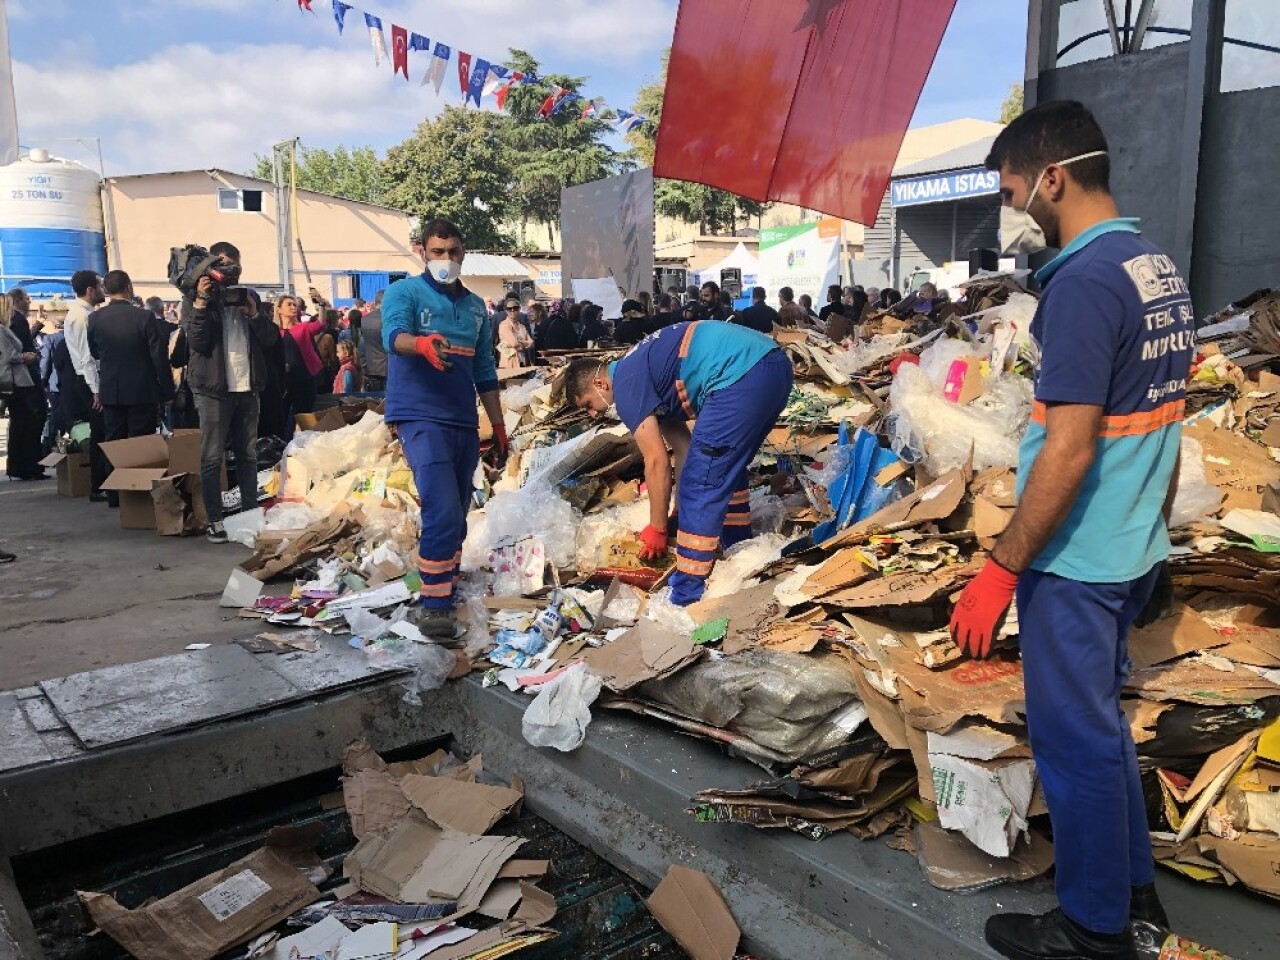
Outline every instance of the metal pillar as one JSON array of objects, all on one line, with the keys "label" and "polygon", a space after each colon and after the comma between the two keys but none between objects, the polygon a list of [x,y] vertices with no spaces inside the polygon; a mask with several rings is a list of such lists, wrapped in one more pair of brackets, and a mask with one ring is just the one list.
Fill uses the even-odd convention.
[{"label": "metal pillar", "polygon": [[1028,28],[1024,77],[1024,108],[1029,109],[1039,103],[1038,86],[1040,74],[1053,69],[1056,64],[1058,41],[1058,17],[1060,0],[1028,0]]},{"label": "metal pillar", "polygon": [[279,278],[283,293],[293,295],[293,279],[290,228],[285,190],[285,151],[292,151],[297,141],[296,137],[273,145],[272,152],[272,176],[274,187],[276,211],[276,238]]}]

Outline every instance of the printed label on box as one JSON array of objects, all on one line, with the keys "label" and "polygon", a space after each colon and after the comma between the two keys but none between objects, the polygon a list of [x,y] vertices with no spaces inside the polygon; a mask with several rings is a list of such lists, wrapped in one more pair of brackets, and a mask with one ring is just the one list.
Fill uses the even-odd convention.
[{"label": "printed label on box", "polygon": [[270,886],[250,870],[243,870],[198,897],[200,901],[219,921],[223,922],[272,890]]}]

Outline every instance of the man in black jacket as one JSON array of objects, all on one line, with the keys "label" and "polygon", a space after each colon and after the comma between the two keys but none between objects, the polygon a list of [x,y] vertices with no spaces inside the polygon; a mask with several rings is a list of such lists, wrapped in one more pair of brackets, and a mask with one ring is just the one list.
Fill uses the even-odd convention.
[{"label": "man in black jacket", "polygon": [[131,280],[125,271],[112,270],[103,279],[108,302],[89,318],[88,341],[91,354],[99,363],[100,401],[102,405],[106,441],[143,436],[156,432],[159,405],[171,400],[173,391],[166,344],[151,312],[134,306]]},{"label": "man in black jacket", "polygon": [[[279,328],[246,297],[244,306],[226,306],[222,289],[208,275],[199,280],[195,297],[183,299],[181,317],[189,354],[187,375],[199,415],[201,434],[201,489],[209,524],[207,539],[214,543],[226,543],[220,485],[222,463],[228,438],[233,442],[242,507],[249,510],[257,501],[256,441],[259,407],[258,394],[265,388],[267,375],[264,349],[273,346],[280,338]],[[240,251],[228,242],[218,242],[209,249],[226,263],[240,264]]]},{"label": "man in black jacket", "polygon": [[760,286],[755,286],[752,290],[752,305],[732,317],[731,321],[766,334],[771,334],[775,325],[781,323],[779,312],[767,304],[766,300],[767,296],[766,289]]}]

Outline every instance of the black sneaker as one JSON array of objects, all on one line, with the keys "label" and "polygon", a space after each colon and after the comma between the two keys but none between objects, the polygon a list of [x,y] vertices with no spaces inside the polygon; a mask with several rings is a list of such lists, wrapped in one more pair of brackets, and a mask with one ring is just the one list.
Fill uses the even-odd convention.
[{"label": "black sneaker", "polygon": [[986,922],[985,937],[989,945],[1003,956],[1015,960],[1140,960],[1130,930],[1116,935],[1099,934],[1089,931],[1075,923],[1058,908],[1047,914],[1039,916],[1024,914],[1001,914],[990,917]]},{"label": "black sneaker", "polygon": [[0,550],[0,564],[5,564],[14,562],[17,558],[16,555],[8,551]]},{"label": "black sneaker", "polygon": [[458,622],[454,610],[430,609],[419,606],[406,619],[420,630],[424,637],[439,644],[446,645],[452,644],[461,638],[464,632],[462,625]]},{"label": "black sneaker", "polygon": [[222,521],[213,521],[209,523],[206,533],[206,539],[210,542],[216,544],[227,544],[229,540]]}]

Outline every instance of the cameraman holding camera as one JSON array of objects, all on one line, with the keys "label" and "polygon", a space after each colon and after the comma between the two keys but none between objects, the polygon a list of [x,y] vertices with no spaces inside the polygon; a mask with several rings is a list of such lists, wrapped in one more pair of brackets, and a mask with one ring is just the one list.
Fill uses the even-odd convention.
[{"label": "cameraman holding camera", "polygon": [[221,496],[221,468],[228,437],[233,441],[242,510],[254,507],[257,495],[256,443],[260,393],[266,385],[267,374],[264,350],[279,341],[280,332],[244,288],[234,285],[240,275],[240,251],[225,241],[214,244],[208,252],[219,259],[198,279],[193,296],[184,294],[181,310],[181,321],[189,349],[188,380],[199,416],[201,433],[201,489],[209,524],[206,538],[212,543],[226,543]]}]

